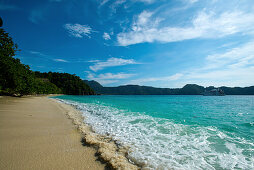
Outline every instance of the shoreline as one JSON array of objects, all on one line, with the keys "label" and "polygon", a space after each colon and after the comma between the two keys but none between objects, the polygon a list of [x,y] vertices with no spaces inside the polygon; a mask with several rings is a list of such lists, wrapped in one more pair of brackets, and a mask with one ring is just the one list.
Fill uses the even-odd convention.
[{"label": "shoreline", "polygon": [[82,135],[82,143],[85,145],[91,146],[95,148],[96,150],[96,155],[97,155],[99,159],[108,164],[110,168],[116,169],[127,170],[135,170],[142,169],[137,165],[132,163],[128,158],[128,153],[129,147],[127,146],[123,146],[118,144],[111,138],[107,136],[101,135],[94,132],[89,125],[87,125],[84,121],[85,118],[79,110],[73,106],[70,105],[62,102],[60,100],[52,98],[48,98],[50,99],[58,104],[63,110],[68,117],[76,127]]},{"label": "shoreline", "polygon": [[98,159],[95,148],[82,145],[82,136],[69,119],[67,119],[63,108],[57,103],[45,96],[31,97],[20,97],[22,98],[4,96],[0,96],[0,169],[25,169],[23,170],[31,169],[88,169],[86,170],[95,169],[102,170],[108,167]]}]

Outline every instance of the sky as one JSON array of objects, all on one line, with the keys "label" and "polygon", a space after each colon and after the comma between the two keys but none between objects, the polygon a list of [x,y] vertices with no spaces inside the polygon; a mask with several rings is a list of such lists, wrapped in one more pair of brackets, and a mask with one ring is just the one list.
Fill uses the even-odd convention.
[{"label": "sky", "polygon": [[35,0],[0,0],[0,15],[3,20],[3,27],[18,45],[20,50],[16,56],[22,63],[30,65],[31,70],[45,72],[64,72],[74,74],[88,80],[96,80],[104,86],[115,86],[131,84],[171,88],[182,87],[186,84],[196,84],[204,86],[227,86],[231,87],[238,86],[242,87],[254,85],[254,0],[248,0]]}]

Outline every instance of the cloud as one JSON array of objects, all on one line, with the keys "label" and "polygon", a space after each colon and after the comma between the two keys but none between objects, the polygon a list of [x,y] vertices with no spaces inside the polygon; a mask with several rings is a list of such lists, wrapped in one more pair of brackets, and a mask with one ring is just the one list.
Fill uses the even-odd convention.
[{"label": "cloud", "polygon": [[86,62],[97,63],[95,62],[100,62],[100,60],[90,60]]},{"label": "cloud", "polygon": [[114,1],[109,7],[110,7],[112,13],[116,13],[117,9],[122,6],[122,5],[126,3],[126,0],[118,0]]},{"label": "cloud", "polygon": [[205,57],[204,63],[202,63],[202,67],[187,69],[183,70],[183,71],[170,76],[158,77],[151,77],[131,80],[128,84],[135,84],[144,85],[151,84],[162,85],[166,88],[170,83],[170,86],[178,87],[182,87],[186,84],[197,84],[205,86],[209,86],[211,85],[219,87],[220,86],[231,86],[229,87],[240,86],[242,87],[247,86],[253,86],[254,82],[254,48],[254,40],[236,47],[232,48],[220,53],[216,53]]},{"label": "cloud", "polygon": [[247,86],[253,86],[254,82],[253,78],[254,76],[254,67],[253,66],[244,68],[243,67],[231,69],[227,68],[225,69],[221,69],[205,72],[194,72],[186,77],[187,82],[196,83],[205,86],[211,86],[209,85],[218,86],[227,86],[231,87],[240,86],[242,87]]},{"label": "cloud", "polygon": [[67,60],[61,59],[53,59],[54,61],[59,62],[69,62]]},{"label": "cloud", "polygon": [[[115,9],[119,6],[123,4],[129,2],[126,0],[116,0],[111,4],[111,8],[114,9]],[[150,4],[155,2],[155,0],[131,0],[134,2],[141,2],[145,3]],[[109,2],[111,1],[109,0],[102,0],[99,5],[99,7],[100,7],[108,3]],[[194,0],[189,0],[192,1],[196,1]]]},{"label": "cloud", "polygon": [[158,77],[151,77],[139,79],[132,80],[131,79],[130,84],[134,84],[143,85],[148,82],[156,82],[160,81],[167,82],[174,81],[179,79],[184,76],[183,75],[182,73],[177,73],[175,74],[170,76]]},{"label": "cloud", "polygon": [[121,66],[131,64],[139,64],[132,59],[128,59],[118,58],[111,57],[113,58],[110,58],[106,61],[97,61],[94,63],[95,64],[89,67],[91,70],[97,72],[95,71],[101,70],[107,67]]},{"label": "cloud", "polygon": [[40,52],[36,51],[28,51],[32,54],[34,54],[42,56],[48,56]]},{"label": "cloud", "polygon": [[90,80],[94,80],[97,81],[101,84],[105,85],[106,84],[110,84],[114,83],[119,82],[120,79],[126,79],[131,77],[135,75],[135,74],[119,73],[114,74],[112,73],[106,73],[97,75],[93,73],[89,72],[87,72],[88,76],[86,77]]},{"label": "cloud", "polygon": [[19,9],[19,8],[13,5],[2,3],[4,2],[0,2],[0,10],[15,10]]},{"label": "cloud", "polygon": [[137,17],[137,21],[133,23],[132,28],[132,30],[137,31],[141,31],[144,26],[145,28],[147,24],[148,26],[151,17],[153,14],[153,12],[145,11],[144,11]]},{"label": "cloud", "polygon": [[100,7],[107,3],[108,2],[110,1],[108,0],[102,0],[99,6]]},{"label": "cloud", "polygon": [[52,59],[53,57],[42,53],[37,51],[28,51],[32,54],[35,55],[40,56],[48,60],[54,60],[52,61],[59,62],[69,62],[69,61],[62,59],[57,58],[53,59]]},{"label": "cloud", "polygon": [[115,74],[109,73],[105,73],[103,74],[99,74],[98,77],[100,79],[124,79],[134,76],[134,74],[119,73]]},{"label": "cloud", "polygon": [[105,32],[104,31],[103,38],[106,40],[110,40],[111,38],[109,34]]},{"label": "cloud", "polygon": [[207,56],[206,59],[207,63],[205,69],[214,69],[220,67],[225,67],[226,64],[228,68],[233,68],[238,67],[236,68],[242,67],[246,67],[249,65],[254,65],[254,41],[253,41],[242,45],[243,46],[233,48],[226,52],[221,54],[215,54]]},{"label": "cloud", "polygon": [[93,31],[91,27],[87,25],[73,24],[65,24],[64,27],[70,34],[70,35],[75,37],[82,38],[85,36],[89,37],[90,39],[90,35]]},{"label": "cloud", "polygon": [[197,83],[208,86],[209,85],[222,86],[220,85],[231,86],[249,86],[254,84],[254,78],[253,80],[254,74],[254,41],[252,41],[237,47],[229,50],[223,53],[219,53],[211,55],[209,55],[205,58],[205,62],[203,67],[196,69],[188,70],[184,71],[186,72],[184,79],[188,82],[193,81],[190,83]]},{"label": "cloud", "polygon": [[134,74],[120,73],[115,74],[111,73],[105,73],[103,74],[99,74],[97,77],[100,79],[105,79],[103,80],[108,79],[124,79],[134,76]]},{"label": "cloud", "polygon": [[102,0],[99,4],[99,8],[103,7],[104,5],[110,8],[111,12],[110,14],[112,15],[116,13],[119,8],[122,8],[127,9],[134,5],[138,2],[140,2],[146,4],[151,4],[157,1],[155,0]]},{"label": "cloud", "polygon": [[136,1],[142,2],[150,4],[155,2],[155,0],[133,0]]},{"label": "cloud", "polygon": [[200,0],[187,0],[188,2],[192,4],[198,2]]},{"label": "cloud", "polygon": [[153,12],[143,11],[136,19],[133,23],[130,32],[122,32],[117,35],[118,44],[121,46],[126,46],[139,43],[149,42],[153,42],[157,41],[163,43],[181,41],[190,39],[203,38],[218,38],[233,34],[238,33],[248,34],[253,33],[254,25],[254,13],[246,13],[238,11],[229,12],[225,12],[219,15],[212,12],[207,13],[203,11],[198,14],[191,22],[191,26],[179,27],[159,27],[160,21],[164,20],[160,18],[153,18]]}]

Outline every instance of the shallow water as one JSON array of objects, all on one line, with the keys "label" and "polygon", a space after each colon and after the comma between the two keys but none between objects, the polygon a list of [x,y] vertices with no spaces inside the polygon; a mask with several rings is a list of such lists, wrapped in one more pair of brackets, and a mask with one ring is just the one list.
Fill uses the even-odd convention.
[{"label": "shallow water", "polygon": [[108,135],[117,140],[123,144],[131,146],[129,153],[129,158],[143,167],[149,169],[167,169],[171,168],[176,169],[254,169],[254,96],[146,96],[125,95],[121,96],[59,96],[55,97],[68,104],[74,105],[83,112],[87,124],[91,125],[94,131],[100,134]]}]

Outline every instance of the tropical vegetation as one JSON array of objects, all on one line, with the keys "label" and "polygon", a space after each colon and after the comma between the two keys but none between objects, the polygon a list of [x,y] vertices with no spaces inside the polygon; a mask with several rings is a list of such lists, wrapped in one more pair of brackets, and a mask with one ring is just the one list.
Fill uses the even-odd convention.
[{"label": "tropical vegetation", "polygon": [[77,76],[66,73],[51,73],[53,72],[45,73],[35,72],[31,70],[29,66],[21,63],[19,59],[15,57],[16,53],[18,50],[17,44],[14,43],[12,39],[7,32],[4,31],[4,29],[0,29],[0,95],[10,95],[19,96],[31,94],[57,94],[61,93],[65,94],[82,95],[89,95],[94,94],[94,91]]}]

